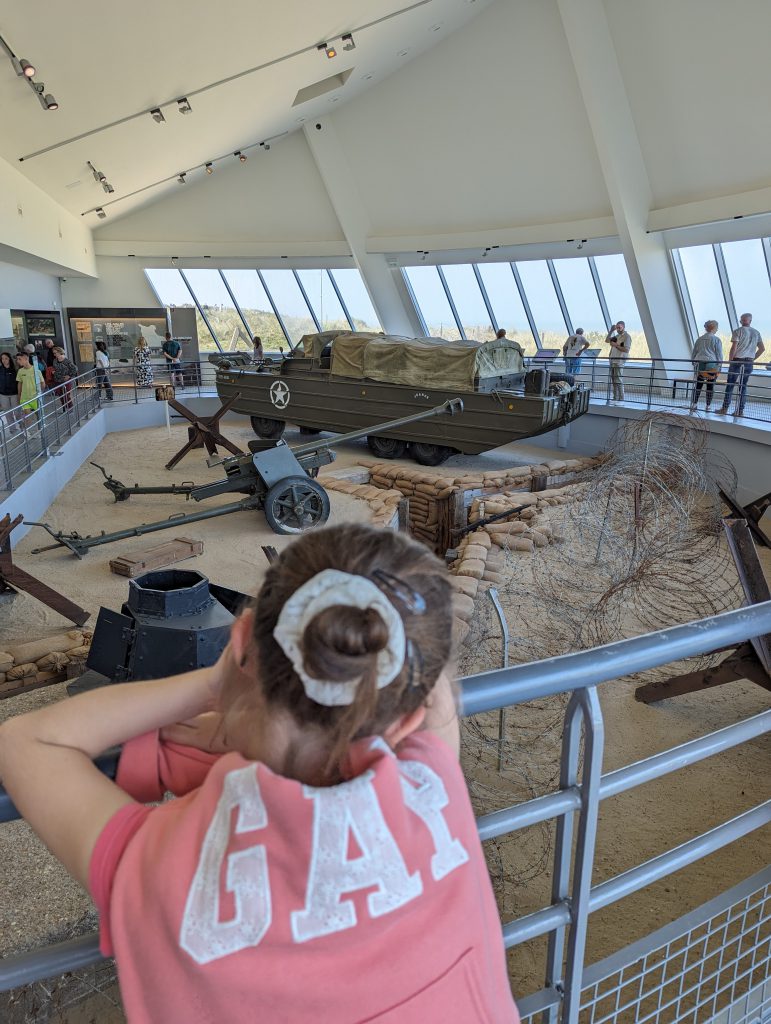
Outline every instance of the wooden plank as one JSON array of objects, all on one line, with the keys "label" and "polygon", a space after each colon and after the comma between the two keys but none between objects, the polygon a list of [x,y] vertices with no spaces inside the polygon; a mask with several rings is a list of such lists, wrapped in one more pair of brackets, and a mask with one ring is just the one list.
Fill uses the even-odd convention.
[{"label": "wooden plank", "polygon": [[[751,605],[765,602],[771,600],[771,594],[750,533],[750,522],[744,518],[724,520],[723,524],[729,545],[744,592],[746,605]],[[750,640],[759,660],[768,676],[771,680],[771,633]]]},{"label": "wooden plank", "polygon": [[204,549],[203,541],[187,538],[179,537],[164,543],[152,546],[141,551],[126,555],[119,556],[108,563],[113,573],[133,578],[151,570],[169,565],[202,554]]}]

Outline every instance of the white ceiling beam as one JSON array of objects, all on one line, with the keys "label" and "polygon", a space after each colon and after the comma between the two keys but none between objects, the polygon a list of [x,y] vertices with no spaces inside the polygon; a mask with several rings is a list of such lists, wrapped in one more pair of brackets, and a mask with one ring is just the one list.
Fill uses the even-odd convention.
[{"label": "white ceiling beam", "polygon": [[422,329],[405,288],[398,268],[389,266],[385,256],[367,252],[367,238],[371,231],[371,225],[354,177],[331,118],[321,118],[304,126],[305,136],[331,203],[360,272],[380,321],[387,333],[409,336],[422,335]]},{"label": "white ceiling beam", "polygon": [[[609,195],[621,245],[644,330],[652,356],[690,357],[690,345],[664,241],[659,235],[649,234],[647,229],[652,200],[652,193],[624,82],[602,0],[557,0],[561,18]],[[611,319],[624,318],[624,310],[610,309]]]}]

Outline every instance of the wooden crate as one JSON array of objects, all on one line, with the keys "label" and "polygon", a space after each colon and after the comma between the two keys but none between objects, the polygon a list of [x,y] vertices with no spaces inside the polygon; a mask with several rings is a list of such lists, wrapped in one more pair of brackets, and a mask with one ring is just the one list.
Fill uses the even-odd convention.
[{"label": "wooden crate", "polygon": [[118,557],[109,561],[110,570],[114,573],[133,578],[149,571],[166,566],[203,553],[203,541],[183,537],[179,537],[164,543],[147,548],[140,552]]}]

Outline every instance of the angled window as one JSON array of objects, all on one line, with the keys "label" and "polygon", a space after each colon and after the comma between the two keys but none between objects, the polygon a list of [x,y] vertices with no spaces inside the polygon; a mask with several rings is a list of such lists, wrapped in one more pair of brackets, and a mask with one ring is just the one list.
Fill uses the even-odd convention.
[{"label": "angled window", "polygon": [[607,329],[587,258],[554,259],[553,264],[574,330],[581,327],[592,348],[602,344],[607,333]]},{"label": "angled window", "polygon": [[222,271],[228,285],[252,334],[259,336],[262,340],[264,348],[275,350],[286,347],[287,339],[273,310],[256,270],[252,269],[231,269]]},{"label": "angled window", "polygon": [[322,331],[333,330],[350,330],[351,327],[332,283],[326,270],[322,269],[302,269],[297,271],[297,275],[301,282],[311,307]]},{"label": "angled window", "polygon": [[460,264],[458,265],[443,265],[442,270],[467,338],[480,342],[492,339],[495,332],[476,277],[471,264]]},{"label": "angled window", "polygon": [[762,242],[759,238],[726,243],[722,243],[721,248],[727,271],[737,317],[744,313],[752,313],[753,317],[752,325],[760,332],[767,345],[771,337],[771,286]]},{"label": "angled window", "polygon": [[349,268],[347,269],[336,269],[329,272],[334,279],[353,323],[354,330],[379,332],[383,329],[358,269]]},{"label": "angled window", "polygon": [[[650,359],[650,353],[643,329],[623,255],[614,254],[595,257],[594,261],[598,272],[603,293],[612,323],[623,320],[632,339],[631,356],[635,358]],[[607,347],[600,355],[607,357]]]},{"label": "angled window", "polygon": [[296,345],[305,334],[317,332],[317,328],[292,270],[280,270],[261,270],[260,274],[286,329],[292,344]]},{"label": "angled window", "polygon": [[223,351],[251,351],[251,342],[248,332],[218,271],[211,269],[186,269],[183,273],[193,293],[218,340]]},{"label": "angled window", "polygon": [[562,348],[568,333],[567,328],[547,265],[545,260],[516,262],[516,264],[533,317],[541,338],[541,348]]},{"label": "angled window", "polygon": [[449,340],[459,340],[461,335],[436,266],[411,266],[403,270],[411,288],[421,315],[428,331],[429,336],[445,338]]},{"label": "angled window", "polygon": [[479,263],[478,267],[485,289],[499,327],[505,329],[509,338],[518,342],[522,347],[527,355],[534,355],[537,351],[535,342],[514,276],[509,263]]},{"label": "angled window", "polygon": [[218,351],[218,346],[206,323],[203,319],[183,278],[177,269],[157,268],[146,268],[145,273],[160,303],[169,307],[182,307],[195,308],[199,347],[200,351]]},{"label": "angled window", "polygon": [[728,351],[726,346],[731,334],[731,326],[721,285],[712,245],[701,245],[678,250],[688,293],[685,299],[689,300],[699,334],[703,333],[703,325],[707,320],[714,319],[719,323],[718,333],[723,342],[726,356]]}]

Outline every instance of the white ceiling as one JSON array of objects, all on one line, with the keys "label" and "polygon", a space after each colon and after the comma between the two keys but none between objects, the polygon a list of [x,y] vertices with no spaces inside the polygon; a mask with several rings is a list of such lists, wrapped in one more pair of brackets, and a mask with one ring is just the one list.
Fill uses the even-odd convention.
[{"label": "white ceiling", "polygon": [[[399,0],[285,0],[256,3],[252,0],[186,0],[181,4],[136,0],[121,5],[100,0],[74,0],[58,4],[21,3],[0,5],[0,33],[18,57],[30,60],[61,107],[55,112],[44,111],[29,88],[0,53],[0,155],[75,215],[109,204],[112,219],[181,186],[174,181],[123,199],[155,182],[221,156],[233,161],[232,152],[302,126],[300,120],[327,113],[380,81],[468,21],[493,0]],[[299,89],[349,69],[353,71],[342,88],[297,107],[291,106]],[[116,192],[107,196],[88,170],[87,160],[104,173]],[[331,60],[315,49],[317,43],[335,38],[339,56]],[[357,48],[343,52],[339,36],[352,30]],[[176,98],[189,96],[193,112],[183,117],[177,109]],[[161,105],[167,122],[157,125],[146,111]],[[210,84],[260,66],[257,70],[208,90]],[[250,149],[248,159],[270,159],[270,153]],[[85,221],[95,227],[100,221],[90,212]],[[47,153],[30,155],[66,141]],[[125,118],[124,124],[96,130]],[[87,132],[87,138],[67,142]]]}]

